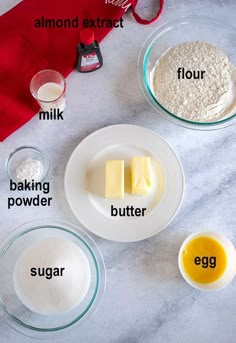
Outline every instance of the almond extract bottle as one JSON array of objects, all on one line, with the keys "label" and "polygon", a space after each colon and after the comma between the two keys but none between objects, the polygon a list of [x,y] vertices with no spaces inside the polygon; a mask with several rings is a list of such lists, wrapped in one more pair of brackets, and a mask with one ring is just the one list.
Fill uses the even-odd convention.
[{"label": "almond extract bottle", "polygon": [[94,71],[100,68],[103,64],[103,60],[98,42],[96,41],[94,37],[94,33],[92,29],[82,29],[80,32],[80,43],[78,46],[78,63],[77,67],[78,71],[83,73],[90,72]]}]

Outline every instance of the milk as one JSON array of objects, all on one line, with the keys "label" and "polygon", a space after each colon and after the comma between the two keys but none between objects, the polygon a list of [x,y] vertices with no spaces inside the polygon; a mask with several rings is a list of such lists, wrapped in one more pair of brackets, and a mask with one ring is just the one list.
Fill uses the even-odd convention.
[{"label": "milk", "polygon": [[42,110],[49,111],[50,111],[50,109],[58,108],[61,110],[59,111],[64,111],[65,107],[65,97],[63,93],[63,89],[59,84],[52,82],[48,82],[43,85],[38,89],[37,96],[39,102],[41,106]]}]

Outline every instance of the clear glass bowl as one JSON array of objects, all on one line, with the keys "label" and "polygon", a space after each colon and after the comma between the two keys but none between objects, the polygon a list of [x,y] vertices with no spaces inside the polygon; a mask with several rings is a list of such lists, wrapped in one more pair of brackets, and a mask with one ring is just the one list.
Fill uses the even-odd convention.
[{"label": "clear glass bowl", "polygon": [[146,40],[140,52],[138,60],[138,72],[139,82],[144,95],[157,112],[170,121],[176,124],[187,128],[201,130],[207,130],[220,129],[236,123],[236,113],[230,117],[221,121],[204,123],[194,122],[183,119],[170,112],[160,104],[152,92],[150,85],[150,73],[156,62],[166,50],[174,46],[187,41],[205,41],[224,50],[232,64],[236,67],[236,30],[228,24],[214,19],[203,17],[192,16],[192,17],[181,18],[172,22],[165,24],[154,31]]},{"label": "clear glass bowl", "polygon": [[49,169],[49,163],[46,157],[43,152],[36,148],[31,146],[23,146],[16,149],[16,150],[11,153],[6,161],[6,170],[8,174],[9,178],[16,182],[20,181],[17,177],[16,173],[16,169],[21,163],[27,159],[31,159],[38,160],[42,163],[42,171],[39,178],[33,181],[41,182],[47,177]]},{"label": "clear glass bowl", "polygon": [[[105,288],[105,269],[103,259],[98,248],[92,239],[82,230],[71,224],[50,220],[45,219],[30,222],[21,226],[9,235],[6,241],[1,245],[0,252],[0,300],[2,307],[2,314],[8,324],[18,331],[27,336],[41,339],[58,338],[65,336],[80,325],[95,313],[102,299]],[[70,311],[54,315],[40,315],[29,310],[19,299],[14,288],[13,276],[15,264],[22,253],[27,247],[37,240],[50,237],[61,237],[69,240],[73,242],[82,249],[89,262],[91,273],[91,281],[89,289],[86,295],[80,304]]]}]

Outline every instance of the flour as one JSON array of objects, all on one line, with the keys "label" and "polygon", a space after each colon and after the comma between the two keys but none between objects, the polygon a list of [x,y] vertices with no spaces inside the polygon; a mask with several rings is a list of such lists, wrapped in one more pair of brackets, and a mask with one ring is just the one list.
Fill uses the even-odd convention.
[{"label": "flour", "polygon": [[[75,243],[63,238],[53,237],[37,241],[27,248],[19,258],[15,266],[14,275],[14,285],[16,293],[23,304],[33,312],[46,315],[65,312],[71,310],[81,303],[88,291],[90,285],[91,277],[90,265],[86,256],[82,250]],[[51,278],[33,273],[32,277],[32,270],[39,268],[42,275],[42,268],[50,270],[56,268],[63,271],[60,276],[52,276]]]},{"label": "flour", "polygon": [[[230,62],[224,51],[205,42],[194,41],[196,42],[186,42],[178,45],[166,51],[157,62],[151,73],[151,87],[154,94],[160,104],[173,114],[191,121],[200,122],[212,122],[224,119],[235,113],[236,103],[236,70]],[[179,68],[184,68],[184,70],[199,71],[205,71],[204,77],[197,79],[178,79],[177,72]]]},{"label": "flour", "polygon": [[35,181],[39,180],[41,176],[43,173],[43,166],[41,162],[41,161],[29,158],[21,162],[16,168],[16,176],[17,180],[21,182],[25,180],[30,181],[34,180]]}]

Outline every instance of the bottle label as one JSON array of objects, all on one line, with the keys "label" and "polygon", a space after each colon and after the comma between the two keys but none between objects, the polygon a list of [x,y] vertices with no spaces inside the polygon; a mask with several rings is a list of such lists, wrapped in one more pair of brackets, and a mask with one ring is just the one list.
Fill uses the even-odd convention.
[{"label": "bottle label", "polygon": [[93,52],[89,54],[85,54],[82,56],[81,63],[81,68],[80,66],[81,71],[88,71],[96,69],[101,66],[97,56],[96,52]]}]

